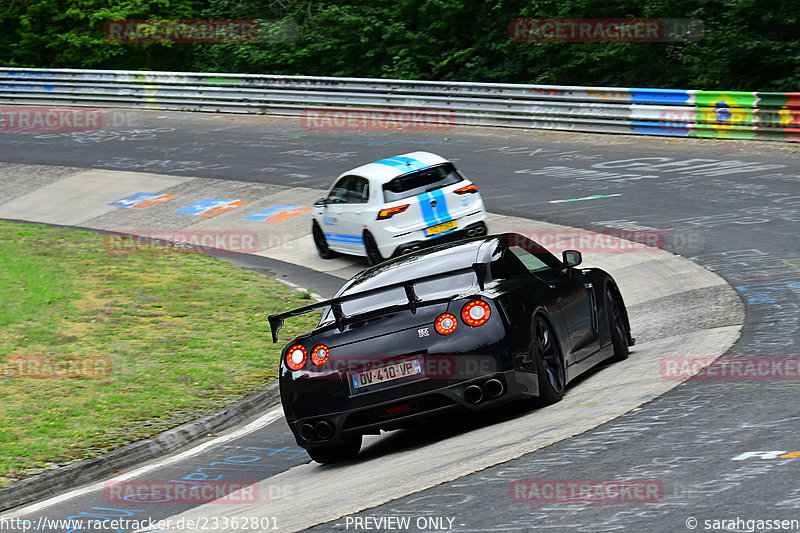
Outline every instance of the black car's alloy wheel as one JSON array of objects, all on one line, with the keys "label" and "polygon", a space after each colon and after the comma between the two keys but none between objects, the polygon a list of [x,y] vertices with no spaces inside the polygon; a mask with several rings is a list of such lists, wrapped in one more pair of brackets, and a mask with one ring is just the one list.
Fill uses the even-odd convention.
[{"label": "black car's alloy wheel", "polygon": [[537,367],[539,386],[539,399],[546,404],[556,403],[562,399],[566,384],[566,375],[563,361],[556,338],[548,322],[541,316],[537,315],[534,319],[533,338],[533,348]]},{"label": "black car's alloy wheel", "polygon": [[312,459],[316,462],[323,464],[333,463],[347,460],[356,457],[359,453],[362,442],[362,438],[359,434],[358,438],[353,438],[339,444],[327,446],[311,447],[307,448],[307,452]]},{"label": "black car's alloy wheel", "polygon": [[383,257],[381,255],[377,245],[372,235],[367,231],[365,231],[363,237],[367,258],[368,263],[370,266],[374,266],[384,261]]},{"label": "black car's alloy wheel", "polygon": [[613,361],[621,361],[627,359],[629,354],[628,337],[628,328],[627,323],[623,314],[619,298],[610,285],[607,285],[605,291],[605,303],[607,312],[609,329],[614,351]]},{"label": "black car's alloy wheel", "polygon": [[326,259],[330,259],[339,255],[338,253],[330,249],[324,234],[316,221],[312,221],[312,235],[317,251],[321,258]]}]

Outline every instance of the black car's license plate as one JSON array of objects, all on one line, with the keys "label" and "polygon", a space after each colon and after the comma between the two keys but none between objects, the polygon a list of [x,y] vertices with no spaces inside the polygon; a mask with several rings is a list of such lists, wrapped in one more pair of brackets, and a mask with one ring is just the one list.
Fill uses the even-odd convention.
[{"label": "black car's license plate", "polygon": [[381,367],[369,369],[364,371],[350,374],[350,379],[354,393],[371,386],[403,378],[409,378],[422,375],[422,359],[416,358],[414,359],[409,359]]}]

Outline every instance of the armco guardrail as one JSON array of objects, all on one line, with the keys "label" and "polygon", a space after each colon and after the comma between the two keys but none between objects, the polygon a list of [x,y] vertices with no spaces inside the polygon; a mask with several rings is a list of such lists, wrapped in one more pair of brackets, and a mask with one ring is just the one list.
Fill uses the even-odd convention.
[{"label": "armco guardrail", "polygon": [[270,75],[19,68],[0,68],[0,104],[118,107],[133,107],[149,109],[298,115],[318,107],[349,107],[391,109],[430,113],[429,121],[446,120],[455,124],[498,126],[595,132],[792,141],[800,141],[800,93],[715,91],[450,82]]}]

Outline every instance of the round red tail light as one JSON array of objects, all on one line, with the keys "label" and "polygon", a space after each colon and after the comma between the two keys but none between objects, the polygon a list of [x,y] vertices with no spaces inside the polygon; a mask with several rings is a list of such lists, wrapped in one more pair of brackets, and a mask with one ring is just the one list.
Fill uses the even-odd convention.
[{"label": "round red tail light", "polygon": [[297,344],[290,347],[287,351],[285,359],[287,366],[292,370],[300,370],[305,364],[307,357],[306,349],[301,345]]},{"label": "round red tail light", "polygon": [[435,322],[435,330],[440,334],[444,335],[448,335],[455,331],[457,325],[457,321],[455,316],[449,313],[445,313],[438,316]]},{"label": "round red tail light", "polygon": [[329,356],[329,350],[327,346],[323,345],[318,345],[312,350],[311,357],[311,361],[316,365],[323,365],[327,360]]},{"label": "round red tail light", "polygon": [[473,300],[464,305],[461,313],[462,319],[469,327],[476,327],[482,325],[487,322],[491,314],[491,309],[487,302],[480,300]]}]

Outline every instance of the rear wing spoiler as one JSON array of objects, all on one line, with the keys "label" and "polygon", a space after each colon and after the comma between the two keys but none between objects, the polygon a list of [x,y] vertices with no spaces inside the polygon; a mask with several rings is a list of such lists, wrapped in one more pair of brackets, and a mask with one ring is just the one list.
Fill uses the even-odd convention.
[{"label": "rear wing spoiler", "polygon": [[[484,289],[488,266],[484,263],[475,263],[471,266],[425,276],[376,288],[323,301],[282,313],[268,316],[273,343],[278,342],[278,333],[283,326],[285,319],[305,314],[317,310],[330,307],[335,319],[336,326],[341,331],[348,322],[357,317],[361,318],[376,312],[381,313],[393,309],[410,309],[412,313],[416,313],[417,306],[422,300],[416,295],[413,285],[426,281],[469,272],[475,272],[480,289]],[[341,306],[345,302],[392,290],[400,287],[404,288],[408,303],[403,305],[386,307],[367,312],[345,315]]]}]

